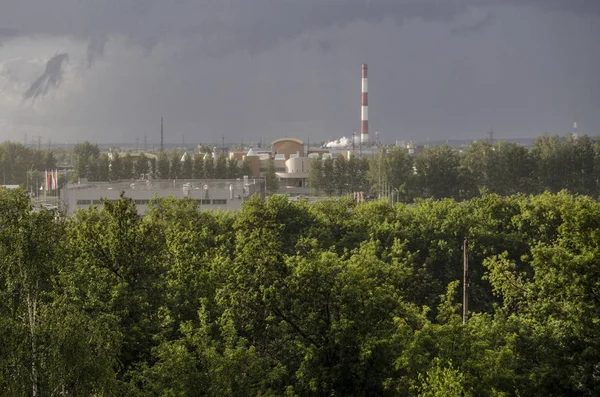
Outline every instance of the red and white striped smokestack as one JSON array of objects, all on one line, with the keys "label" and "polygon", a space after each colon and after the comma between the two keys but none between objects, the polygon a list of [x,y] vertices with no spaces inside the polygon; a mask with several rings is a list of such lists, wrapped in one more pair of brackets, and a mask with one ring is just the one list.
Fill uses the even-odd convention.
[{"label": "red and white striped smokestack", "polygon": [[368,116],[368,92],[367,69],[367,64],[362,64],[362,96],[361,119],[361,142],[365,143],[369,141]]}]

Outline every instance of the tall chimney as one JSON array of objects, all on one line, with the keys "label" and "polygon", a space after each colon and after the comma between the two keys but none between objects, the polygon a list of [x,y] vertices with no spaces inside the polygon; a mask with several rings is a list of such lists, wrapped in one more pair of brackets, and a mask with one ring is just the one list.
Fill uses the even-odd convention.
[{"label": "tall chimney", "polygon": [[367,64],[362,64],[362,96],[361,119],[361,142],[364,143],[369,141],[368,116],[368,94],[367,71]]}]

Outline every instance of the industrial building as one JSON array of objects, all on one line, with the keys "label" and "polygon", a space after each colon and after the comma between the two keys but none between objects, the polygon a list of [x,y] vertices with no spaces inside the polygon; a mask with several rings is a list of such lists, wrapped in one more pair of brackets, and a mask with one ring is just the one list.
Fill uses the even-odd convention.
[{"label": "industrial building", "polygon": [[138,211],[142,215],[147,211],[150,200],[157,197],[189,198],[197,201],[202,210],[213,210],[234,211],[239,209],[243,202],[255,194],[265,197],[265,184],[263,179],[244,178],[232,180],[147,180],[111,182],[89,182],[83,181],[76,184],[69,184],[60,190],[60,207],[66,215],[71,216],[78,210],[101,204],[101,199],[110,200],[119,200],[121,192],[135,201]]}]

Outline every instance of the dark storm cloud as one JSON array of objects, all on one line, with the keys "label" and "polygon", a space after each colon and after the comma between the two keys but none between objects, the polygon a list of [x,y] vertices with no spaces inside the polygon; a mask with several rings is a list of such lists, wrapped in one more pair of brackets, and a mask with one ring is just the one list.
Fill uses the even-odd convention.
[{"label": "dark storm cloud", "polygon": [[[19,27],[4,36],[23,37],[2,49],[5,59],[16,58],[28,69],[18,68],[21,84],[14,84],[12,97],[0,98],[0,116],[23,128],[43,128],[56,134],[132,140],[156,129],[156,119],[165,116],[174,140],[196,136],[199,142],[220,141],[222,135],[247,139],[274,138],[284,135],[321,140],[353,133],[359,121],[360,63],[369,62],[372,94],[371,125],[385,137],[408,139],[477,136],[493,127],[499,134],[530,135],[546,130],[553,132],[570,125],[574,110],[581,116],[580,128],[600,126],[597,116],[600,58],[594,48],[600,33],[600,0],[186,0],[171,2],[158,0],[18,0],[1,5],[0,27]],[[64,48],[74,62],[59,88],[66,93],[55,100],[45,100],[18,118],[10,106],[21,99],[24,80],[28,84],[40,74],[32,60],[50,55],[57,48]],[[39,96],[59,86],[46,76],[30,94]],[[62,78],[64,60],[58,69]],[[106,61],[93,67],[101,57]]]},{"label": "dark storm cloud", "polygon": [[448,20],[469,6],[496,3],[501,0],[258,0],[212,0],[175,2],[171,3],[157,0],[101,0],[83,3],[78,0],[55,0],[51,2],[40,0],[22,0],[4,5],[0,20],[0,27],[4,23],[12,23],[22,27],[21,34],[68,35],[82,38],[93,37],[90,46],[91,58],[102,53],[107,35],[122,35],[145,47],[152,47],[162,39],[175,37],[190,39],[188,44],[196,43],[195,38],[204,38],[222,53],[242,49],[256,53],[270,48],[277,43],[295,38],[307,31],[348,24],[358,20],[377,21],[390,17],[399,22],[416,17],[431,20]]},{"label": "dark storm cloud", "polygon": [[23,97],[25,100],[29,99],[34,100],[41,96],[45,96],[52,88],[58,88],[62,81],[63,71],[63,64],[68,61],[68,54],[64,53],[56,53],[47,63],[44,72],[33,82],[28,90],[24,93]]},{"label": "dark storm cloud", "polygon": [[[22,27],[20,34],[68,35],[85,39],[92,37],[88,49],[88,62],[102,54],[108,36],[117,35],[126,37],[149,51],[163,39],[182,38],[191,47],[198,46],[210,54],[221,55],[242,49],[251,53],[257,53],[271,48],[278,43],[293,39],[306,32],[336,26],[342,26],[357,21],[379,21],[388,17],[399,23],[412,18],[421,18],[427,20],[449,20],[469,7],[481,7],[503,5],[531,5],[587,13],[600,11],[598,0],[375,0],[215,0],[166,2],[158,0],[96,0],[92,2],[82,2],[78,0],[22,0],[4,5],[0,18],[0,26],[10,23]],[[489,24],[492,19],[491,15],[477,25],[457,29],[454,33],[472,33]]]}]

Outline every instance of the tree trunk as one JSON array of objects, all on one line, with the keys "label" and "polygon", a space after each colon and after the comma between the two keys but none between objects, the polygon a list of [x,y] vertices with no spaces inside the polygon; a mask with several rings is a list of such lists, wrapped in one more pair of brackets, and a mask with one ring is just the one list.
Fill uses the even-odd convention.
[{"label": "tree trunk", "polygon": [[27,294],[27,299],[28,319],[30,332],[32,357],[31,370],[32,392],[32,397],[37,397],[38,393],[38,384],[37,361],[37,346],[35,337],[36,315],[36,301],[32,299],[30,293]]}]

